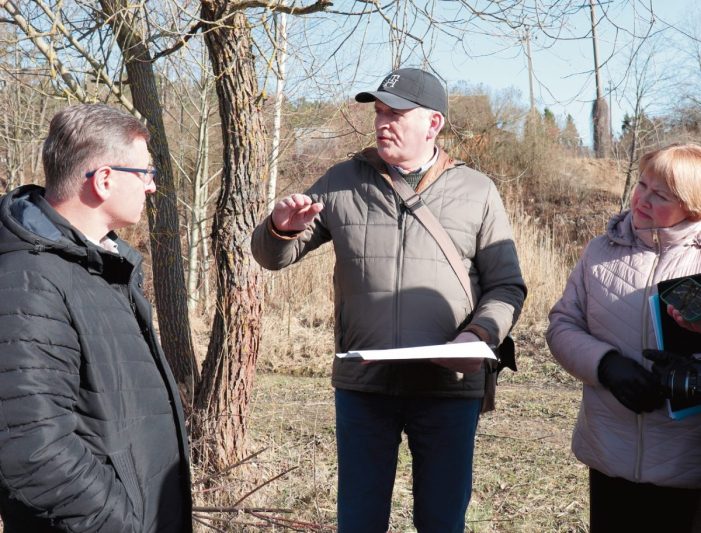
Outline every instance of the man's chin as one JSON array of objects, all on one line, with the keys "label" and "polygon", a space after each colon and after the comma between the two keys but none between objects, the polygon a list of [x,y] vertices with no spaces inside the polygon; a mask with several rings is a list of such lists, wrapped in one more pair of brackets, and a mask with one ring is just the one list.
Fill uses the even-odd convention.
[{"label": "man's chin", "polygon": [[378,144],[378,148],[377,146],[379,156],[387,163],[393,165],[397,165],[398,163],[396,156],[397,155],[393,155],[391,150],[387,150]]}]

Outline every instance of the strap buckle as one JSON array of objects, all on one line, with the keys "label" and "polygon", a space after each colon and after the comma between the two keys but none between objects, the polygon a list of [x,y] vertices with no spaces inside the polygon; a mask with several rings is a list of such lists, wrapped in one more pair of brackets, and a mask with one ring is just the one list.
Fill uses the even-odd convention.
[{"label": "strap buckle", "polygon": [[414,193],[411,197],[404,201],[404,206],[413,214],[417,210],[424,205],[423,201],[420,195]]}]

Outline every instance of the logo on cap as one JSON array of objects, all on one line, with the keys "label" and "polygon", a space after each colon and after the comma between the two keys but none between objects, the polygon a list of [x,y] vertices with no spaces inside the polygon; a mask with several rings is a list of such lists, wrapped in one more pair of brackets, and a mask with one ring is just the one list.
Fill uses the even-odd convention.
[{"label": "logo on cap", "polygon": [[382,88],[393,88],[399,80],[400,79],[400,75],[391,75],[386,78],[382,85]]}]

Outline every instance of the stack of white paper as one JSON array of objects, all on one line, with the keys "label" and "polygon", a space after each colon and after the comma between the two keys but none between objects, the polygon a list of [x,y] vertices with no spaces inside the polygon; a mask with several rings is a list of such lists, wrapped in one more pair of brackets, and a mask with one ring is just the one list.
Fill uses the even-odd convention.
[{"label": "stack of white paper", "polygon": [[455,343],[406,348],[379,350],[358,350],[335,354],[337,357],[348,359],[360,359],[368,361],[393,360],[429,359],[440,358],[483,358],[496,359],[495,355],[486,343],[482,342],[470,342],[466,343]]}]

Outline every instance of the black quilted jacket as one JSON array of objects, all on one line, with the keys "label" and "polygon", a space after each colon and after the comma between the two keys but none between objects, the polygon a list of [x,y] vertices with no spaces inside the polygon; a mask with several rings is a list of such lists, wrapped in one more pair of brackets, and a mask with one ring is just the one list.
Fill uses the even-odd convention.
[{"label": "black quilted jacket", "polygon": [[189,467],[183,414],[176,386],[153,330],[149,305],[142,292],[141,256],[118,239],[120,254],[112,254],[88,242],[44,201],[41,187],[24,186],[6,195],[0,203],[0,511],[6,532],[188,532],[192,530]]}]

